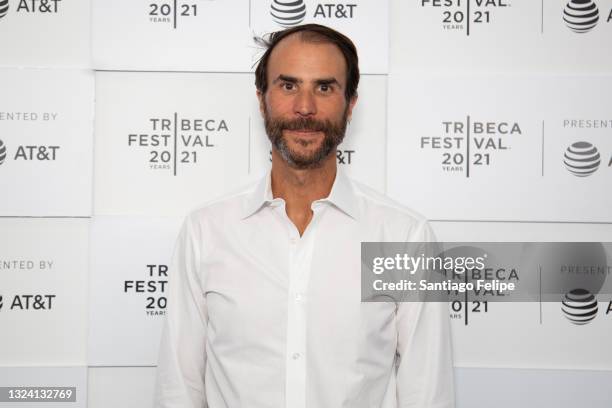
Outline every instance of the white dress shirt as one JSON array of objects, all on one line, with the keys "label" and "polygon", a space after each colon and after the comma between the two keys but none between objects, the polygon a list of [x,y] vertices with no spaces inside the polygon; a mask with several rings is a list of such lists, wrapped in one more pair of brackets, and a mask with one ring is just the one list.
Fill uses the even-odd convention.
[{"label": "white dress shirt", "polygon": [[176,246],[169,279],[168,307],[160,348],[155,401],[157,408],[341,408],[375,408],[386,407],[442,408],[455,407],[448,305],[444,303],[361,303],[361,271],[360,242],[365,241],[434,241],[431,229],[422,217],[364,186],[348,179],[339,168],[330,195],[312,203],[313,216],[302,237],[286,214],[284,199],[272,197],[270,172],[259,182],[242,191],[215,201],[190,214],[185,221]]}]

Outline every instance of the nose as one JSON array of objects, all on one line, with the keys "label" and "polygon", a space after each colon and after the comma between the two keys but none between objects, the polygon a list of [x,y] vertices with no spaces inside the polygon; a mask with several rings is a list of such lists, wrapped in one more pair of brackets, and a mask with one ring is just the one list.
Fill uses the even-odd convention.
[{"label": "nose", "polygon": [[297,94],[294,103],[294,112],[299,115],[304,116],[309,116],[317,114],[316,103],[314,96],[310,91],[303,90]]}]

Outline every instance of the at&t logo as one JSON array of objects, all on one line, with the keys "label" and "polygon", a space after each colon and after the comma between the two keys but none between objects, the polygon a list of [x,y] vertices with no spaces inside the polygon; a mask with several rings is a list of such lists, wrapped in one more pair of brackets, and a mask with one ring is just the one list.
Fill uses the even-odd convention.
[{"label": "at&t logo", "polygon": [[34,13],[58,13],[58,3],[61,3],[62,0],[20,0],[19,4],[16,11],[17,13],[21,12]]},{"label": "at&t logo", "polygon": [[[585,177],[590,176],[598,170],[602,164],[602,155],[595,145],[584,141],[580,141],[572,144],[565,151],[563,157],[563,162],[567,170],[574,175],[578,177]],[[612,167],[612,154],[606,166]],[[605,161],[603,165],[605,166]]]},{"label": "at&t logo", "polygon": [[599,20],[599,10],[596,4],[591,0],[572,0],[567,3],[563,13],[563,18],[568,28],[577,33],[586,33],[595,27]]},{"label": "at&t logo", "polygon": [[[307,7],[304,0],[273,0],[270,4],[270,14],[273,21],[283,27],[291,27],[302,23],[309,16]],[[314,10],[310,16],[313,20],[324,20],[328,21],[334,19],[352,19],[355,15],[358,4],[353,3],[319,3],[309,9]]]},{"label": "at&t logo", "polygon": [[[18,161],[20,160],[27,161],[56,161],[58,157],[58,151],[60,150],[60,146],[37,145],[19,145],[12,160]],[[0,166],[6,161],[8,154],[8,149],[2,140],[0,140]]]},{"label": "at&t logo", "polygon": [[563,20],[566,26],[572,31],[579,34],[587,33],[591,31],[603,20],[607,23],[612,22],[612,7],[609,12],[605,11],[601,12],[595,1],[591,0],[570,0],[566,5],[563,11]]},{"label": "at&t logo", "polygon": [[[53,14],[59,11],[58,3],[61,3],[62,0],[20,0],[18,4],[16,9],[16,13],[24,13]],[[9,10],[9,0],[0,0],[0,20],[7,15]]]},{"label": "at&t logo", "polygon": [[598,169],[601,162],[601,157],[597,148],[590,143],[582,141],[580,142],[576,142],[567,148],[564,154],[564,159],[563,161],[568,171],[578,177],[584,177],[589,176],[594,173]]},{"label": "at&t logo", "polygon": [[3,142],[4,141],[0,140],[0,164],[1,166],[4,162],[6,158],[6,147]]},{"label": "at&t logo", "polygon": [[3,18],[8,12],[9,8],[9,4],[8,0],[0,0],[0,18]]},{"label": "at&t logo", "polygon": [[[57,295],[53,294],[23,294],[19,295],[13,295],[12,301],[7,297],[6,310],[17,310],[40,311],[44,311],[53,310],[53,306],[55,305],[54,301]],[[0,309],[2,309],[3,304],[2,299],[2,295],[0,295]]]},{"label": "at&t logo", "polygon": [[584,289],[574,289],[567,293],[566,294],[562,303],[562,310],[566,318],[572,323],[578,325],[584,325],[592,321],[597,316],[598,308],[598,304],[593,294]]},{"label": "at&t logo", "polygon": [[303,0],[273,0],[271,6],[270,14],[275,22],[280,25],[286,27],[297,25],[304,21],[306,14],[306,6]]},{"label": "at&t logo", "polygon": [[[342,165],[350,165],[352,164],[354,160],[354,156],[353,156],[356,152],[356,150],[352,149],[353,150],[345,149],[343,150],[339,149],[336,152],[336,154],[337,164]],[[272,160],[272,150],[269,150],[269,161],[271,164]]]}]

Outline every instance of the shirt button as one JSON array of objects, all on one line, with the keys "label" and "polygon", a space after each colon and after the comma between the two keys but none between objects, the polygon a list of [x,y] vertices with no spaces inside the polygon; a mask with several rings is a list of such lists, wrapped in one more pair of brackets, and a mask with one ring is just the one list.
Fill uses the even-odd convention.
[{"label": "shirt button", "polygon": [[294,353],[292,356],[293,360],[296,360],[300,358],[301,354],[299,353]]},{"label": "shirt button", "polygon": [[303,298],[302,294],[298,293],[296,294],[295,294],[294,298],[296,302],[300,302]]},{"label": "shirt button", "polygon": [[295,238],[290,238],[290,243],[293,245],[295,245],[297,241],[297,239]]}]

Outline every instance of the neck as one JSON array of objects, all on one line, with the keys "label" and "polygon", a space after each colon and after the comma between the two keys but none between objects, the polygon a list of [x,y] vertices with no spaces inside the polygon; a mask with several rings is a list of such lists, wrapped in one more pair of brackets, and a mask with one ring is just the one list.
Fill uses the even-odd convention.
[{"label": "neck", "polygon": [[313,201],[327,197],[331,191],[336,175],[337,170],[335,150],[326,158],[320,167],[309,169],[296,169],[289,166],[273,148],[272,157],[271,183],[273,198],[283,198],[286,204],[286,213],[302,235],[312,217],[311,205]]}]

